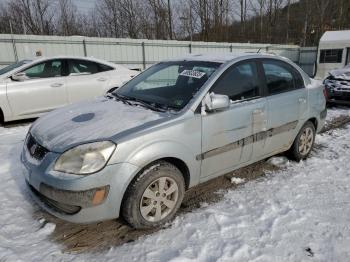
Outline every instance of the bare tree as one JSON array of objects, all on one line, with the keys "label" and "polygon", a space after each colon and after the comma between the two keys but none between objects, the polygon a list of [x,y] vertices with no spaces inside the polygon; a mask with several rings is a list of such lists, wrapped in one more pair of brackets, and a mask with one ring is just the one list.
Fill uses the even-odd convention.
[{"label": "bare tree", "polygon": [[52,3],[48,0],[11,0],[8,5],[8,12],[12,14],[11,17],[11,21],[16,30],[20,31],[19,28],[23,29],[24,23],[31,34],[44,34],[49,35],[54,33],[54,13],[52,8]]},{"label": "bare tree", "polygon": [[57,29],[60,34],[68,36],[68,35],[79,34],[79,31],[83,28],[79,27],[82,25],[79,22],[80,15],[77,11],[77,7],[73,4],[71,0],[59,0],[58,4],[59,8],[59,14],[57,22]]},{"label": "bare tree", "polygon": [[113,37],[120,37],[122,36],[120,24],[120,17],[119,12],[121,5],[120,0],[102,0],[98,2],[97,7],[97,11],[99,15],[101,26],[103,26],[103,32],[106,36]]}]

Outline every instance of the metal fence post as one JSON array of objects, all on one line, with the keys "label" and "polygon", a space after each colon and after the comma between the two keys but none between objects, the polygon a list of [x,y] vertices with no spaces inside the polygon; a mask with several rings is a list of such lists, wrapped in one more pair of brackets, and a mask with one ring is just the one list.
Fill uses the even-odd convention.
[{"label": "metal fence post", "polygon": [[189,47],[189,53],[192,53],[192,44],[190,42]]},{"label": "metal fence post", "polygon": [[84,38],[83,43],[84,56],[87,57],[87,52],[86,41]]},{"label": "metal fence post", "polygon": [[143,68],[145,71],[146,67],[146,62],[145,47],[145,43],[143,42],[141,43],[142,49],[142,58]]},{"label": "metal fence post", "polygon": [[10,26],[11,36],[12,45],[15,59],[16,62],[18,62],[18,55],[16,47],[15,39],[14,39],[12,26],[11,19],[9,22]]},{"label": "metal fence post", "polygon": [[301,60],[302,50],[299,46],[298,52],[299,50],[298,55],[298,65],[301,65]]}]

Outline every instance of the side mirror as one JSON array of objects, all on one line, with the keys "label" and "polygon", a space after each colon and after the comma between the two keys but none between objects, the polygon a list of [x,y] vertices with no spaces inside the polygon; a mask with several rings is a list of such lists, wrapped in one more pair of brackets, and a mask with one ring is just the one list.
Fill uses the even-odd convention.
[{"label": "side mirror", "polygon": [[205,110],[210,112],[211,111],[219,110],[223,110],[229,107],[230,105],[230,100],[228,96],[224,95],[217,94],[211,93],[212,94],[207,94],[202,103],[205,107]]},{"label": "side mirror", "polygon": [[12,80],[15,81],[24,81],[29,79],[24,72],[18,72],[20,73],[13,74],[11,77]]}]

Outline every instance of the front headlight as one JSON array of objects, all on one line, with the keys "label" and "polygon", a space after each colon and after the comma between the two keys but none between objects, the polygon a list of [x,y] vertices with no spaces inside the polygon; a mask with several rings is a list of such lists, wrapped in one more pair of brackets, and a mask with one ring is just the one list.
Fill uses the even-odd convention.
[{"label": "front headlight", "polygon": [[105,141],[101,142],[97,142],[85,144],[78,146],[67,151],[61,155],[55,163],[54,170],[62,172],[82,175],[96,172],[102,169],[107,163],[116,148],[115,144],[109,141]]}]

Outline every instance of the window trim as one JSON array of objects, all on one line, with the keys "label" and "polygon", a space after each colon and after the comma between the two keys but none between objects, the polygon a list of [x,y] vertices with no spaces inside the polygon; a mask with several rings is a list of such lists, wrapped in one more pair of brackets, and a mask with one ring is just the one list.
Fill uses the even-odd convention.
[{"label": "window trim", "polygon": [[257,71],[257,77],[259,84],[258,90],[259,94],[258,96],[253,97],[235,101],[231,105],[235,104],[239,104],[243,102],[259,99],[263,97],[264,95],[264,91],[263,86],[261,82],[261,73],[259,69],[259,66],[258,59],[254,58],[250,59],[247,59],[239,61],[231,65],[221,74],[217,80],[213,83],[208,92],[210,94],[216,86],[218,82],[219,82],[228,74],[231,69],[242,64],[249,63],[255,63]]},{"label": "window trim", "polygon": [[[267,97],[281,94],[291,92],[305,88],[305,82],[303,77],[297,69],[292,65],[286,62],[282,61],[278,59],[268,58],[260,58],[258,62],[258,66],[260,67],[261,73],[261,80],[263,84],[264,88],[264,96]],[[279,64],[279,63],[287,67],[292,75],[293,79],[293,84],[294,88],[290,90],[291,89],[272,94],[270,94],[267,83],[267,80],[265,72],[263,65],[264,62],[270,62],[274,63]],[[303,86],[299,87],[297,87],[296,79],[298,75],[299,78],[300,77],[303,82]]]}]

